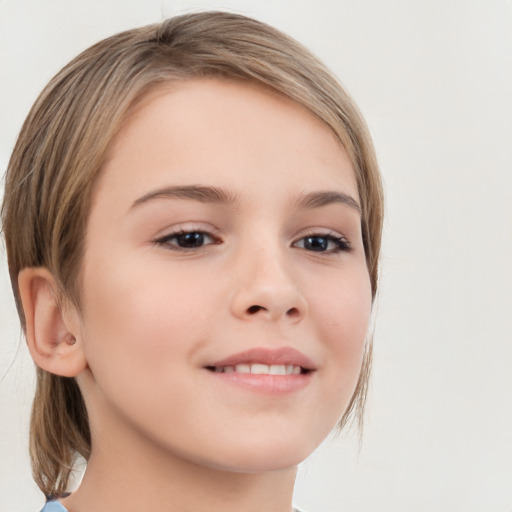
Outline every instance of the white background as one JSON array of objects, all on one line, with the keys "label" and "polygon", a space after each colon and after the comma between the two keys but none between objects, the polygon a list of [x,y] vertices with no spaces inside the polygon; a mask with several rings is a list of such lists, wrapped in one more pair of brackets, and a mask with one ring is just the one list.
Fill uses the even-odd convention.
[{"label": "white background", "polygon": [[[347,435],[323,445],[303,466],[296,487],[296,502],[310,512],[359,511],[512,512],[512,2],[508,0],[327,0],[187,1],[137,0],[0,0],[0,165],[3,173],[18,130],[37,94],[54,73],[83,48],[116,31],[156,21],[173,14],[208,8],[233,10],[269,22],[303,42],[331,67],[360,105],[374,137],[384,177],[387,200],[381,286],[377,315],[374,374],[362,447],[358,453],[357,435]],[[27,427],[34,372],[19,332],[2,250],[0,272],[0,512],[35,512],[43,500],[31,480],[27,452]]]}]

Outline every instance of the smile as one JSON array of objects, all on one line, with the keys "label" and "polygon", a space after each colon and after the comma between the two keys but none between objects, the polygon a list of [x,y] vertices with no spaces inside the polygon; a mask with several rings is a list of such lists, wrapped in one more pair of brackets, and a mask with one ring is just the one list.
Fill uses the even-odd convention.
[{"label": "smile", "polygon": [[240,352],[232,354],[227,357],[207,363],[203,368],[220,382],[230,385],[240,386],[255,392],[279,396],[297,391],[307,386],[318,368],[317,364],[303,353],[292,347],[283,346],[278,348],[256,347]]},{"label": "smile", "polygon": [[235,373],[261,375],[298,375],[309,371],[297,365],[272,364],[270,365],[258,363],[250,363],[248,364],[242,364],[222,366],[206,367],[211,371],[219,373]]}]

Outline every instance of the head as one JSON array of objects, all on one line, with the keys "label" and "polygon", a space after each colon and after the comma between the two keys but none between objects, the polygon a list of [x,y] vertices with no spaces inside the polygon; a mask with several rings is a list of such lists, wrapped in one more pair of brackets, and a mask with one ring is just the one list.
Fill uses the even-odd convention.
[{"label": "head", "polygon": [[[199,79],[212,79],[254,85],[286,97],[314,115],[333,133],[348,156],[353,170],[361,212],[361,233],[372,298],[377,292],[378,266],[382,224],[382,196],[380,179],[369,133],[356,106],[324,66],[298,43],[267,25],[238,15],[222,13],[202,13],[176,17],[161,23],[122,33],[100,42],[78,56],[53,78],[37,100],[24,124],[8,167],[2,216],[11,280],[22,327],[27,328],[17,279],[24,268],[45,268],[54,280],[53,293],[60,307],[81,311],[83,297],[79,279],[85,251],[85,241],[94,193],[115,141],[133,112],[150,96],[164,87]],[[46,494],[58,494],[66,490],[71,469],[77,454],[89,459],[91,439],[87,410],[75,378],[55,374],[38,368],[36,397],[34,401],[31,429],[31,452],[36,482]],[[341,427],[353,417],[360,419],[365,399],[371,359],[371,343],[368,339],[356,387],[340,422]]]}]

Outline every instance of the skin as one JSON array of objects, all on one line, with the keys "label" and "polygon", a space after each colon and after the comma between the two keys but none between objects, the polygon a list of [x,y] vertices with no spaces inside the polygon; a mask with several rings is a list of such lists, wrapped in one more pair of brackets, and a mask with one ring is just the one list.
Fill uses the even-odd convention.
[{"label": "skin", "polygon": [[[349,158],[328,127],[306,110],[282,96],[254,85],[205,78],[168,85],[152,92],[134,109],[112,146],[94,194],[86,236],[86,248],[80,276],[81,312],[48,307],[53,278],[42,270],[23,271],[20,284],[29,319],[27,331],[35,361],[61,374],[76,375],[89,411],[93,443],[92,455],[80,489],[62,503],[72,512],[109,510],[250,511],[289,512],[297,464],[309,455],[329,433],[346,409],[358,379],[371,307],[371,292],[360,228],[360,214],[347,197],[358,203],[357,185]],[[262,378],[263,387],[257,389],[224,380],[204,367],[214,362],[254,347],[272,350],[289,346],[303,353],[313,364],[303,386],[290,392],[275,392],[275,380]],[[152,193],[167,187],[199,186],[220,188],[231,201],[215,201]],[[306,195],[324,191],[339,193],[338,200],[322,205],[303,205]],[[62,342],[44,349],[44,329]],[[193,236],[199,241],[196,247],[178,247]],[[54,353],[60,345],[60,361]]]}]

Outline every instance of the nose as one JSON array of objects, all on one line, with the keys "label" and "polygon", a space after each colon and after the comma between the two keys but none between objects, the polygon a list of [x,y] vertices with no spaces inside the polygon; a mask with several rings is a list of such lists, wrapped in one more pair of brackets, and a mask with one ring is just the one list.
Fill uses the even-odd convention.
[{"label": "nose", "polygon": [[245,320],[285,321],[291,323],[299,323],[307,313],[307,303],[300,286],[293,278],[290,271],[290,266],[278,252],[263,249],[254,251],[248,255],[233,269],[236,282],[231,305],[232,312],[236,317]]}]

